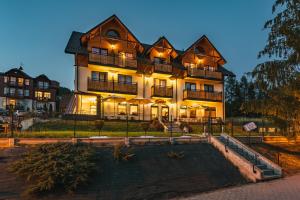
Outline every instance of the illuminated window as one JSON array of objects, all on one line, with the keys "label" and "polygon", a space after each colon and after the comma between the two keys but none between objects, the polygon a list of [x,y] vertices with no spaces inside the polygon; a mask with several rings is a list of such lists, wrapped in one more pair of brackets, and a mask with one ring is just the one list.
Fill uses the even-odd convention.
[{"label": "illuminated window", "polygon": [[196,109],[191,109],[190,112],[190,118],[196,118]]},{"label": "illuminated window", "polygon": [[18,85],[21,86],[23,85],[24,81],[24,79],[22,78],[18,78]]},{"label": "illuminated window", "polygon": [[118,106],[118,115],[126,115],[127,113],[127,108],[126,110],[127,105],[124,103],[119,103]]},{"label": "illuminated window", "polygon": [[44,92],[44,98],[49,99],[51,98],[51,93],[47,92]]},{"label": "illuminated window", "polygon": [[38,98],[42,98],[43,97],[43,93],[39,91],[35,91],[35,97]]},{"label": "illuminated window", "polygon": [[114,38],[120,38],[120,35],[118,31],[111,29],[106,32],[106,36]]},{"label": "illuminated window", "polygon": [[29,79],[25,79],[25,85],[29,86],[30,84],[30,80]]},{"label": "illuminated window", "polygon": [[17,92],[19,97],[20,95],[20,97],[23,96],[23,90],[22,89],[18,89]]},{"label": "illuminated window", "polygon": [[204,114],[205,117],[209,117],[209,116],[213,118],[217,117],[216,116],[216,108],[214,107],[208,107],[210,108],[206,108]]},{"label": "illuminated window", "polygon": [[179,111],[180,115],[180,118],[187,118],[187,106],[181,106]]},{"label": "illuminated window", "polygon": [[130,115],[134,115],[137,116],[138,114],[138,105],[136,104],[131,104],[130,107]]},{"label": "illuminated window", "polygon": [[4,83],[7,83],[9,78],[6,76],[4,76]]},{"label": "illuminated window", "polygon": [[29,90],[24,90],[24,96],[28,97],[29,95]]}]

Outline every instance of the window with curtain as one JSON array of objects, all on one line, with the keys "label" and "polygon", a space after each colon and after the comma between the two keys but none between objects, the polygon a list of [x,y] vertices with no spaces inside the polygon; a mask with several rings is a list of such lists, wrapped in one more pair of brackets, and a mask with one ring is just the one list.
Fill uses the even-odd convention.
[{"label": "window with curtain", "polygon": [[131,84],[132,82],[132,76],[128,75],[126,75],[118,74],[118,82],[120,83],[127,84]]},{"label": "window with curtain", "polygon": [[117,111],[118,109],[118,115],[126,115],[127,113],[126,105],[127,107],[127,105],[123,103],[119,103],[118,106]]},{"label": "window with curtain", "polygon": [[192,91],[196,91],[196,83],[194,83],[186,82],[185,85],[185,89],[188,90]]},{"label": "window with curtain", "polygon": [[130,115],[134,115],[137,116],[138,114],[138,105],[136,104],[131,104],[130,107]]},{"label": "window with curtain", "polygon": [[207,92],[214,92],[214,85],[204,84],[204,91]]}]

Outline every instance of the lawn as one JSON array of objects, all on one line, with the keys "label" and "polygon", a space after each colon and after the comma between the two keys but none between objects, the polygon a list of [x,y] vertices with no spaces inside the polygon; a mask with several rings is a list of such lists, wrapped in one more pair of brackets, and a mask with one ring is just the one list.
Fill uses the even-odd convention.
[{"label": "lawn", "polygon": [[[231,186],[244,184],[248,182],[242,177],[237,168],[228,161],[214,148],[210,144],[204,143],[188,145],[137,146],[133,147],[132,151],[135,155],[134,160],[124,161],[116,161],[112,155],[113,148],[97,148],[99,172],[94,175],[90,185],[79,190],[74,194],[52,195],[44,199],[51,199],[62,200],[71,199],[75,200],[106,199],[114,199],[118,200],[127,199],[167,199],[179,196],[187,196],[198,193]],[[6,172],[7,167],[16,156],[20,155],[20,148],[16,148],[3,153],[3,158],[0,162],[0,199],[22,199],[19,195],[22,188],[23,182],[17,179],[11,174]],[[177,152],[183,152],[184,157],[180,159],[169,158],[167,154],[172,151]]]},{"label": "lawn", "polygon": [[279,165],[283,168],[284,172],[284,175],[292,175],[298,173],[300,173],[300,144],[298,143],[276,143],[268,144],[265,143],[261,144],[252,144],[251,147],[274,162],[278,164],[278,153],[279,155]]}]

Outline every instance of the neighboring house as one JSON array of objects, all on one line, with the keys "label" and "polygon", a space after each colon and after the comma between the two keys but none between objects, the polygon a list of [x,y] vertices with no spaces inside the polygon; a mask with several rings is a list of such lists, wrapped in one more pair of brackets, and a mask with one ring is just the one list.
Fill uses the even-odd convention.
[{"label": "neighboring house", "polygon": [[59,87],[59,82],[51,80],[45,75],[40,75],[35,78],[33,78],[27,74],[23,71],[22,67],[10,69],[6,72],[0,74],[0,108],[4,109],[8,109],[8,105],[13,105],[16,109],[20,110],[29,111],[47,108],[47,110],[53,109],[51,111],[56,111],[56,93]]},{"label": "neighboring house", "polygon": [[[225,108],[224,97],[224,76],[235,76],[222,66],[227,62],[205,35],[200,38],[184,51],[176,50],[166,37],[161,37],[152,44],[141,43],[135,36],[120,20],[117,16],[113,15],[85,33],[73,32],[64,51],[75,56],[75,94],[71,101],[67,110],[67,114],[97,115],[104,118],[123,119],[128,115],[132,119],[140,119],[149,120],[156,118],[169,120],[176,119],[183,121],[200,122],[205,120],[209,117],[224,119]],[[142,106],[142,102],[148,103]]]}]

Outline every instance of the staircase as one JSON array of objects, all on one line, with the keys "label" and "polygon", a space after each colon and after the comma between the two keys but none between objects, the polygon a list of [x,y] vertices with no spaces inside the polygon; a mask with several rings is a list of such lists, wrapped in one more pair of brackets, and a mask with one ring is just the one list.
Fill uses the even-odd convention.
[{"label": "staircase", "polygon": [[176,133],[182,133],[182,131],[179,126],[179,124],[172,122],[174,123],[172,123],[168,121],[163,120],[159,120],[161,124],[162,124],[164,128],[164,132],[167,133],[171,133],[169,132]]},{"label": "staircase", "polygon": [[218,139],[224,146],[227,152],[228,148],[233,151],[241,157],[243,158],[253,165],[253,170],[255,174],[258,170],[261,174],[262,180],[272,179],[276,178],[280,178],[282,174],[282,169],[277,165],[260,154],[253,150],[236,139],[226,134],[222,134]]},{"label": "staircase", "polygon": [[69,103],[68,104],[66,109],[65,114],[73,114],[76,106],[77,100],[77,95],[72,95],[72,96]]}]

